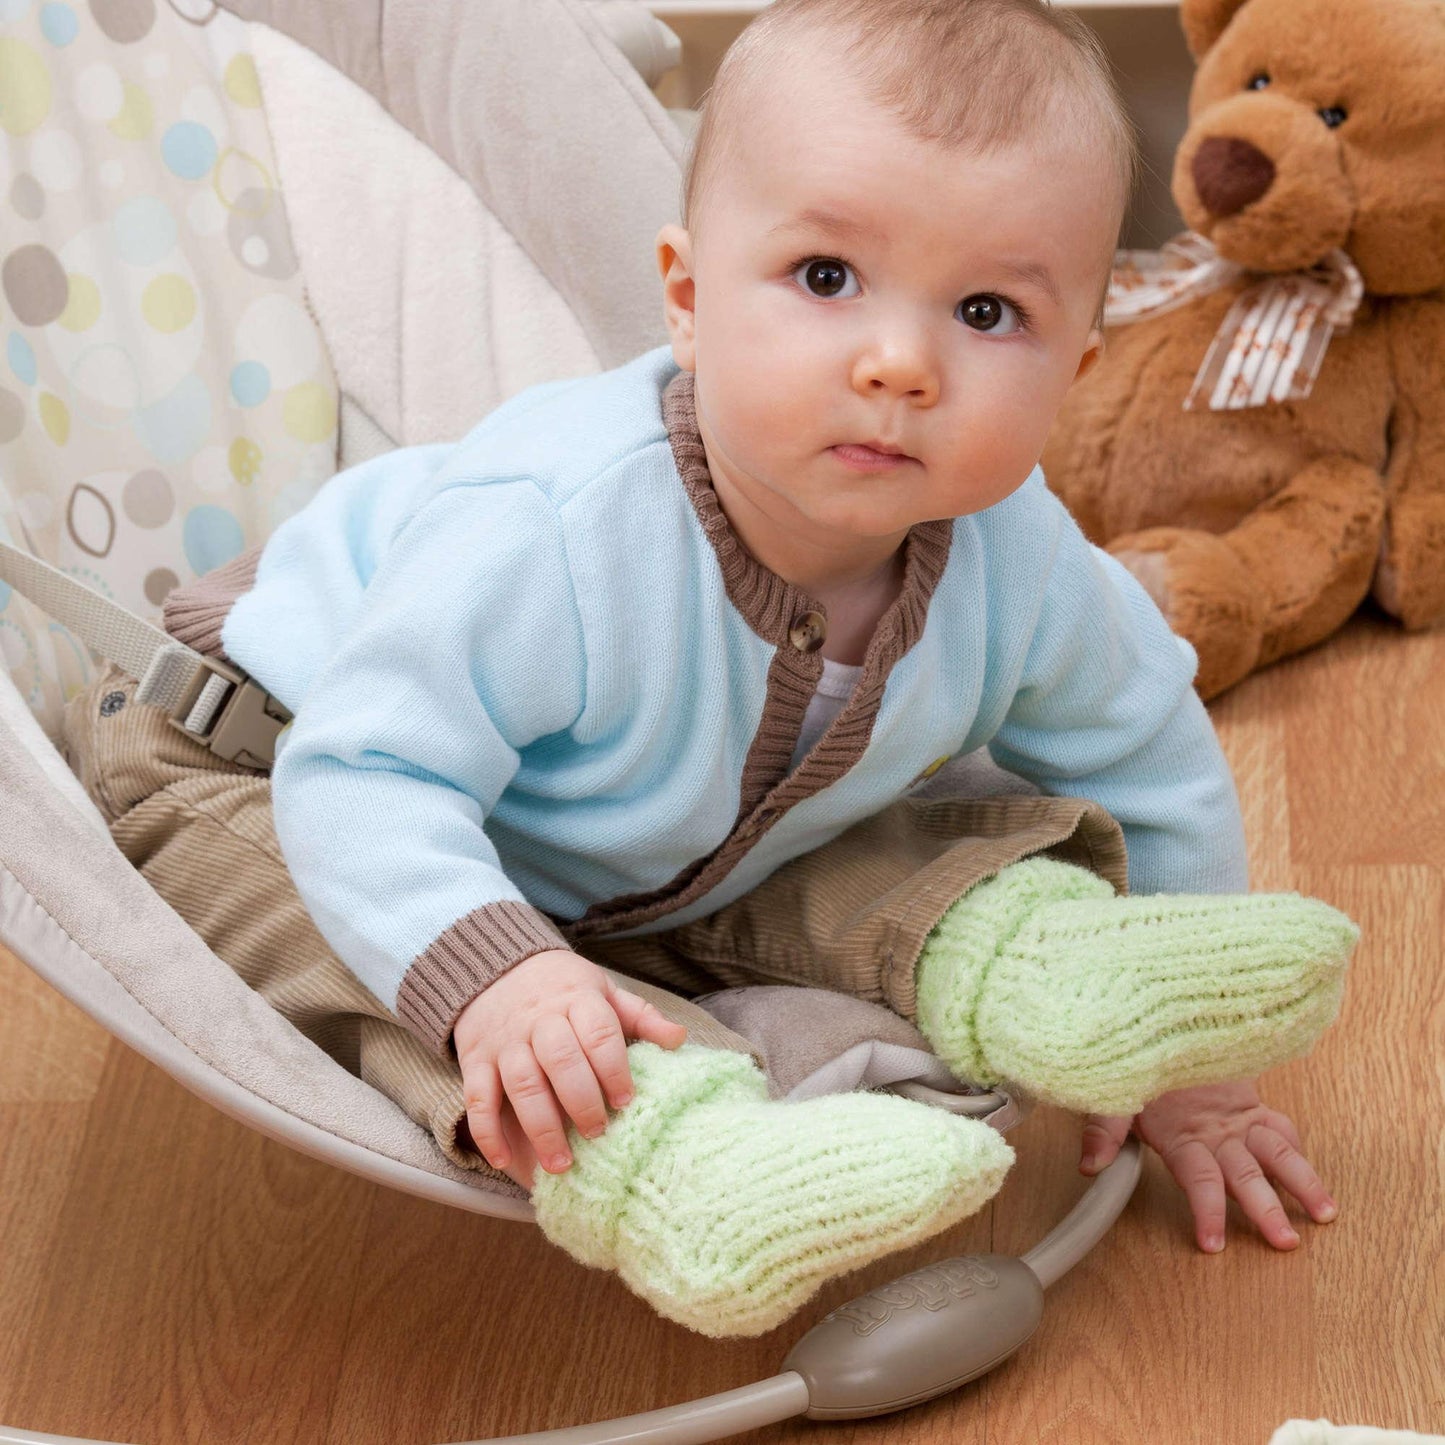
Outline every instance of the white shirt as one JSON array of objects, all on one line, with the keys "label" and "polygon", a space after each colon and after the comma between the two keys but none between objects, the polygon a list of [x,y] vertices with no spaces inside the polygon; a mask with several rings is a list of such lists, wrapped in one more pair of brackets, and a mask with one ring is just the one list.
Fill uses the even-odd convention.
[{"label": "white shirt", "polygon": [[862,671],[862,665],[847,665],[824,658],[822,675],[806,711],[801,730],[790,764],[790,772],[794,771],[844,706],[857,683]]}]

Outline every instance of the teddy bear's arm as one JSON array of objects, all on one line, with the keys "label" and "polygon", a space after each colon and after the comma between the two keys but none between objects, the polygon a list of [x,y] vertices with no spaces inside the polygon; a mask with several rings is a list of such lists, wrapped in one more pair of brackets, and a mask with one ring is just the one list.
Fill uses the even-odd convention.
[{"label": "teddy bear's arm", "polygon": [[1375,564],[1384,511],[1381,478],[1371,467],[1346,457],[1322,457],[1302,468],[1287,487],[1262,504],[1226,536],[1260,586],[1265,600],[1264,633],[1258,665],[1262,666],[1321,641],[1343,624],[1367,593]]},{"label": "teddy bear's arm", "polygon": [[1387,513],[1373,593],[1382,607],[1412,629],[1426,627],[1445,619],[1445,299],[1436,296],[1397,301],[1389,321],[1390,355],[1397,391],[1390,427],[1390,456],[1386,476]]},{"label": "teddy bear's arm", "polygon": [[1207,699],[1235,683],[1252,670],[1318,642],[1339,627],[1367,593],[1374,568],[1384,510],[1380,476],[1362,463],[1336,456],[1320,458],[1299,470],[1290,483],[1223,536],[1182,528],[1156,527],[1115,539],[1108,549],[1144,582],[1176,632],[1189,639],[1200,659],[1196,688]]}]

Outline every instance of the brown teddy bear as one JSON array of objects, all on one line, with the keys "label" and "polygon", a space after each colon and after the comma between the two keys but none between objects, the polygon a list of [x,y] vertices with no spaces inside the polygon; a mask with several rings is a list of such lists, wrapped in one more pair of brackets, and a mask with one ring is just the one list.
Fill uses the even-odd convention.
[{"label": "brown teddy bear", "polygon": [[1132,570],[1199,656],[1197,691],[1211,697],[1259,667],[1325,639],[1369,593],[1409,629],[1445,619],[1445,0],[1182,0],[1183,30],[1198,67],[1172,181],[1173,196],[1190,228],[1176,253],[1125,253],[1172,263],[1157,273],[1126,264],[1115,274],[1104,355],[1066,400],[1041,460],[1048,480],[1089,536]]}]

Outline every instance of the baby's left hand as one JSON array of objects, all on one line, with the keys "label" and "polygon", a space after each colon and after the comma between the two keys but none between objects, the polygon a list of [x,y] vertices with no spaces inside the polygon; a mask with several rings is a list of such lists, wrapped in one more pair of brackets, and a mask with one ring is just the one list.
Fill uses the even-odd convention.
[{"label": "baby's left hand", "polygon": [[1289,1117],[1263,1105],[1253,1083],[1241,1082],[1176,1090],[1158,1097],[1134,1117],[1089,1115],[1084,1125],[1080,1171],[1094,1175],[1112,1161],[1132,1127],[1160,1155],[1191,1203],[1198,1245],[1210,1253],[1224,1249],[1227,1193],[1235,1198],[1269,1243],[1281,1250],[1293,1249],[1300,1243],[1273,1186],[1281,1186],[1298,1199],[1317,1223],[1334,1219],[1338,1208],[1302,1153],[1298,1132]]}]

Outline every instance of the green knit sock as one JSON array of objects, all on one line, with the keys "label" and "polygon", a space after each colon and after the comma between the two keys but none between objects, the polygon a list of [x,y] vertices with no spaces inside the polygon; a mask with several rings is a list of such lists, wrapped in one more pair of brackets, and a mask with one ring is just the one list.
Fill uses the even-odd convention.
[{"label": "green knit sock", "polygon": [[758,1335],[780,1324],[837,1275],[932,1236],[978,1210],[1000,1187],[1014,1154],[992,1127],[899,1096],[859,1092],[792,1101],[768,1099],[766,1079],[751,1058],[739,1052],[687,1044],[672,1052],[639,1040],[627,1048],[635,1096],[593,1141],[568,1128],[574,1164],[561,1174],[536,1173],[532,1198],[538,1223],[547,1237],[584,1264],[616,1270],[627,1285],[666,1317],[711,1337]]},{"label": "green knit sock", "polygon": [[1342,996],[1345,964],[1359,935],[1353,922],[1333,907],[1297,894],[1115,896],[1112,886],[1087,870],[1036,856],[1005,868],[955,902],[926,940],[916,970],[918,1027],[958,1078],[982,1084],[1007,1082],[1044,1101],[1086,1112],[1133,1114],[1162,1093],[1179,1088],[1248,1077],[1306,1052],[1335,1016]]}]

